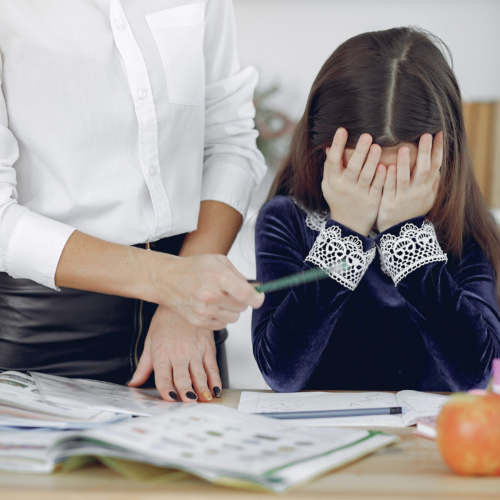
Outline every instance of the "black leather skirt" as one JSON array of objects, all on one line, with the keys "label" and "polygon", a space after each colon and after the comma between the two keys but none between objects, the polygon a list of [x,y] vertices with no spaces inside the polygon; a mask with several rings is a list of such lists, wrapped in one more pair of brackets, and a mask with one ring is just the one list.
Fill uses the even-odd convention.
[{"label": "black leather skirt", "polygon": [[[0,370],[35,371],[70,377],[79,377],[125,384],[132,376],[143,348],[144,342],[156,305],[132,299],[71,289],[62,289],[58,292],[38,284],[30,280],[14,279],[4,273],[0,273]],[[179,253],[185,235],[179,235],[151,244],[151,249],[175,255]]]}]

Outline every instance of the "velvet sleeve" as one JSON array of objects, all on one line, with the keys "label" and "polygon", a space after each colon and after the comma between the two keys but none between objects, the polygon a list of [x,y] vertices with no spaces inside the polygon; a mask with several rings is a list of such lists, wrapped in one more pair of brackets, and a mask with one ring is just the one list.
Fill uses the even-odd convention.
[{"label": "velvet sleeve", "polygon": [[[334,330],[336,324],[352,291],[341,283],[330,277],[319,281],[267,294],[263,306],[253,312],[252,333],[254,355],[264,378],[271,388],[279,392],[295,392],[304,387],[318,364]],[[256,223],[256,246],[257,280],[265,282],[300,272],[314,267],[313,263],[304,261],[318,237],[304,223],[305,214],[288,198],[277,196],[263,208]],[[335,228],[341,232],[342,238],[358,237],[365,251],[369,251],[374,244],[372,240],[356,233],[328,219],[326,229]]]},{"label": "velvet sleeve", "polygon": [[[414,264],[407,274],[403,272],[397,285],[399,293],[406,299],[410,316],[420,329],[426,348],[436,361],[445,379],[454,391],[463,391],[486,386],[491,375],[492,359],[500,357],[500,317],[493,268],[479,245],[472,238],[464,243],[461,259],[437,260],[425,263],[425,252],[413,254]],[[378,236],[376,243],[380,246],[385,234],[397,238],[397,244],[393,250],[401,256],[410,248],[418,250],[419,242],[402,237],[402,231],[411,224],[418,228],[423,228],[424,218],[420,217],[393,227]],[[381,250],[383,262],[388,257]]]}]

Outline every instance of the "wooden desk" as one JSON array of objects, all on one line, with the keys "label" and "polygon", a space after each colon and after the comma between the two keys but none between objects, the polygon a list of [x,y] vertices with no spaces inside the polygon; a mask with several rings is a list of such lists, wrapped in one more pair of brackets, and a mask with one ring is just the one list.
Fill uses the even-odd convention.
[{"label": "wooden desk", "polygon": [[[390,429],[385,428],[386,432],[399,434],[403,440],[394,445],[344,468],[326,475],[297,490],[282,495],[293,500],[359,500],[396,500],[469,499],[473,500],[490,499],[500,499],[500,478],[468,478],[456,476],[450,472],[442,461],[434,441],[414,436],[412,428]],[[168,484],[148,484],[132,482],[99,465],[93,465],[70,473],[46,475],[0,473],[0,500],[7,500],[160,500],[192,500],[196,499],[217,500],[279,498],[274,494],[248,492],[215,486],[193,477]],[[222,399],[214,402],[236,408],[241,390],[225,390]]]}]

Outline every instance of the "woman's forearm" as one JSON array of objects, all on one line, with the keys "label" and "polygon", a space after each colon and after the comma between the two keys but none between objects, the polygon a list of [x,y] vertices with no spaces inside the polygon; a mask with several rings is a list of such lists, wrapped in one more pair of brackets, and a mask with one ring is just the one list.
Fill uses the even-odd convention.
[{"label": "woman's forearm", "polygon": [[76,230],[69,239],[62,253],[56,272],[55,281],[57,286],[84,290],[127,297],[139,298],[153,302],[158,302],[158,291],[155,287],[153,277],[160,269],[167,272],[177,257],[112,243],[93,237]]},{"label": "woman's forearm", "polygon": [[240,213],[233,208],[226,204],[218,201],[208,200],[201,202],[198,226],[197,230],[187,235],[185,239],[179,255],[184,256],[207,254],[206,253],[227,255],[233,243],[242,224],[243,219]]},{"label": "woman's forearm", "polygon": [[141,299],[168,307],[195,327],[219,330],[225,327],[228,322],[233,322],[234,311],[242,311],[249,306],[257,308],[262,305],[264,297],[260,294],[240,276],[227,258],[221,255],[192,255],[179,257],[106,242],[76,231],[68,240],[59,262],[55,282],[59,286]]}]

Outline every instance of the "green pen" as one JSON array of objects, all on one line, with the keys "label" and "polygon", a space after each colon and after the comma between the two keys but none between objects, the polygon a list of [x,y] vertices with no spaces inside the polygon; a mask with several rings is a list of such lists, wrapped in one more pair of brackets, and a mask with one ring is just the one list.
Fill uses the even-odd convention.
[{"label": "green pen", "polygon": [[[264,283],[253,280],[249,280],[249,283],[255,285],[257,291],[260,292],[267,293],[284,289],[315,281],[317,281],[328,278],[329,276],[321,267],[315,267],[315,268],[292,275],[271,281]],[[342,261],[342,269],[344,270],[349,269],[344,258]]]}]

